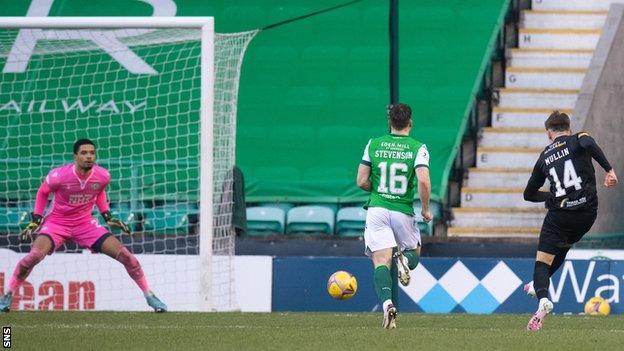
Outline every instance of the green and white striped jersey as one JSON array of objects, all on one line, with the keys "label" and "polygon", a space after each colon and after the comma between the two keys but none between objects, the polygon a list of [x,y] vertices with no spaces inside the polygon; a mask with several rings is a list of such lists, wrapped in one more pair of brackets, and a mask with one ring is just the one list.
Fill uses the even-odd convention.
[{"label": "green and white striped jersey", "polygon": [[429,167],[429,154],[425,145],[409,136],[388,134],[374,139],[370,139],[365,148],[361,163],[371,167],[371,192],[365,208],[372,207],[380,207],[410,215],[414,215],[413,202],[417,184],[415,173],[416,167]]}]

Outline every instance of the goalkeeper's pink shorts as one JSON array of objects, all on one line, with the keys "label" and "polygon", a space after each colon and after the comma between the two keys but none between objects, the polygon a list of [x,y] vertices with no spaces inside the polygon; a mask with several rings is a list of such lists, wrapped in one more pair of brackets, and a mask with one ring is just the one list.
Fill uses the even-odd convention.
[{"label": "goalkeeper's pink shorts", "polygon": [[90,220],[73,225],[60,224],[47,216],[44,221],[41,228],[38,232],[38,235],[46,235],[52,239],[54,246],[50,253],[50,254],[62,246],[65,241],[70,240],[82,247],[91,249],[92,246],[104,235],[110,232],[108,229],[99,224],[99,223],[94,217]]}]

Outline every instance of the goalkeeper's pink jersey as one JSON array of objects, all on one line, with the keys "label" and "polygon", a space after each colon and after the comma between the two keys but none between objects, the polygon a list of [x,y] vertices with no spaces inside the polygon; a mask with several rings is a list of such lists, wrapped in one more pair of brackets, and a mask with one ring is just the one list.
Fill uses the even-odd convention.
[{"label": "goalkeeper's pink jersey", "polygon": [[109,172],[104,168],[97,165],[93,166],[91,172],[85,176],[80,176],[76,171],[73,162],[51,170],[48,174],[38,191],[34,212],[41,215],[50,192],[54,193],[52,208],[46,217],[46,221],[51,220],[58,224],[67,225],[75,225],[92,219],[93,204],[97,204],[99,211],[103,212],[109,210],[105,189],[111,178]]}]

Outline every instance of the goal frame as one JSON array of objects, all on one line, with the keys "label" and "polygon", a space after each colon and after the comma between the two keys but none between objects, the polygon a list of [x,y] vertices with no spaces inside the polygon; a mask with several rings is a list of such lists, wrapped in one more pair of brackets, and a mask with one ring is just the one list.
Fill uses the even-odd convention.
[{"label": "goal frame", "polygon": [[200,267],[198,307],[200,311],[209,311],[213,310],[212,295],[212,252],[213,230],[213,129],[214,87],[214,49],[215,45],[214,22],[214,17],[74,17],[0,17],[0,28],[11,29],[113,29],[178,28],[201,29],[201,35],[200,70],[201,74],[200,97],[200,167],[199,244],[199,263]]}]

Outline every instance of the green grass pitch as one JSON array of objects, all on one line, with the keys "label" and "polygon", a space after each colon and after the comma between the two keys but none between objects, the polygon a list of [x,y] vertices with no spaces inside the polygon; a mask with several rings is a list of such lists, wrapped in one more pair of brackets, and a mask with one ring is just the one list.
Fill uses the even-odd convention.
[{"label": "green grass pitch", "polygon": [[599,317],[575,316],[549,316],[542,330],[532,334],[524,330],[530,315],[433,315],[406,313],[400,314],[397,320],[398,329],[393,330],[381,330],[381,313],[166,313],[88,312],[11,312],[0,314],[0,325],[12,327],[12,349],[19,350],[189,350],[193,349],[212,350],[390,350],[535,350],[621,350],[624,343],[624,320],[621,316]]}]

